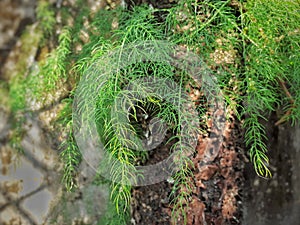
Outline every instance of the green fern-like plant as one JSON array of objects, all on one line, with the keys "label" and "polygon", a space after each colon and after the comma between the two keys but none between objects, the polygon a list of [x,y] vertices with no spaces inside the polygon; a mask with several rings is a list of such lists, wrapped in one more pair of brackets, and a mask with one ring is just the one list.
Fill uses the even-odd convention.
[{"label": "green fern-like plant", "polygon": [[82,157],[74,138],[73,131],[74,127],[72,117],[72,110],[73,98],[71,97],[64,100],[65,105],[63,110],[59,114],[57,121],[58,122],[64,125],[63,134],[64,132],[65,138],[63,142],[62,142],[60,147],[61,151],[60,156],[64,163],[62,182],[63,182],[67,191],[73,191],[77,186],[75,179],[78,173],[77,169],[81,161]]},{"label": "green fern-like plant", "polygon": [[38,73],[35,69],[27,83],[32,89],[32,93],[37,99],[41,99],[47,93],[51,92],[57,88],[59,82],[61,84],[66,83],[67,77],[68,64],[71,63],[69,59],[71,51],[71,31],[69,27],[64,27],[61,32],[58,39],[59,43],[56,49],[49,53],[45,60],[37,67]]},{"label": "green fern-like plant", "polygon": [[[245,74],[247,101],[248,105],[244,108],[247,115],[244,125],[246,132],[245,136],[246,142],[250,148],[250,155],[257,173],[265,178],[271,175],[267,167],[269,163],[267,156],[266,157],[267,148],[265,144],[265,137],[264,128],[259,121],[259,118],[263,118],[267,115],[264,113],[273,111],[280,106],[286,113],[279,122],[282,122],[291,119],[292,122],[299,121],[299,104],[297,100],[299,97],[296,90],[299,86],[299,77],[297,74],[299,70],[299,53],[294,51],[299,51],[299,34],[298,30],[300,16],[295,9],[299,8],[299,2],[295,1],[275,1],[249,1],[245,4],[246,12],[243,16],[244,33],[251,39],[251,44],[244,46],[244,53],[246,67]],[[286,85],[291,85],[290,90],[292,94],[286,89]]]},{"label": "green fern-like plant", "polygon": [[48,2],[43,0],[40,0],[37,5],[36,12],[36,16],[39,23],[40,28],[43,30],[44,36],[45,38],[51,36],[49,35],[53,34],[54,27],[56,23],[55,15],[55,11],[54,10]]},{"label": "green fern-like plant", "polygon": [[[254,168],[258,175],[265,177],[271,176],[268,166],[268,162],[265,132],[260,120],[268,116],[263,112],[275,110],[281,100],[277,78],[279,73],[283,74],[276,57],[270,61],[262,59],[267,55],[257,53],[272,50],[272,44],[267,49],[259,38],[256,29],[248,26],[253,26],[253,18],[257,19],[263,15],[252,15],[252,9],[254,12],[263,11],[252,8],[258,5],[247,5],[239,4],[237,10],[230,6],[228,1],[206,1],[197,3],[193,1],[181,2],[175,7],[162,11],[167,14],[165,23],[159,23],[154,16],[159,10],[144,7],[134,7],[133,11],[126,11],[119,14],[118,29],[111,31],[113,41],[108,40],[101,36],[91,36],[91,41],[87,43],[79,55],[73,71],[80,76],[84,73],[108,51],[119,45],[121,49],[128,43],[143,41],[168,39],[177,44],[183,44],[201,53],[208,65],[216,69],[219,84],[223,90],[224,97],[229,105],[241,120],[245,118],[243,125],[246,131],[245,142],[249,147],[250,157],[254,164]],[[174,79],[172,70],[164,65],[151,64],[145,62],[130,67],[115,73],[101,89],[97,98],[97,109],[96,119],[98,126],[98,132],[110,154],[125,166],[112,165],[112,171],[111,196],[115,204],[117,214],[121,215],[127,212],[130,203],[131,187],[127,183],[131,181],[131,174],[134,170],[134,164],[141,156],[131,148],[134,143],[126,139],[120,139],[125,128],[135,133],[135,129],[132,125],[128,127],[111,117],[111,107],[124,85],[145,75],[149,71],[156,76]],[[192,192],[192,185],[190,181],[192,174],[192,168],[188,157],[181,157],[181,162],[178,162],[179,170],[174,175],[173,201],[173,221],[181,217],[186,220],[185,209]],[[180,115],[174,114],[174,110],[160,103],[162,111],[158,112],[159,116],[170,123],[180,124]],[[233,60],[217,62],[213,57],[216,51],[223,52],[229,52],[233,54]],[[132,105],[133,112],[132,117],[136,119],[134,103],[141,101],[137,98]],[[180,146],[180,136],[174,135],[174,139],[178,139],[177,145]],[[288,68],[297,68],[290,60]],[[182,85],[182,79],[175,78]],[[181,130],[175,125],[174,130]],[[235,17],[239,12],[240,18]],[[140,102],[141,106],[146,102]],[[246,64],[241,66],[242,61]],[[243,7],[247,8],[246,13]]]},{"label": "green fern-like plant", "polygon": [[[183,46],[199,54],[211,70],[222,92],[228,106],[236,115],[245,128],[245,141],[256,172],[261,177],[271,177],[268,160],[265,129],[261,122],[267,118],[269,113],[276,110],[281,117],[275,125],[287,121],[298,122],[300,117],[299,39],[299,2],[286,0],[256,1],[216,1],[208,0],[198,1],[188,0],[180,2],[170,9],[154,9],[148,6],[134,6],[132,10],[120,9],[106,11],[102,10],[91,15],[89,7],[82,7],[82,1],[78,1],[76,7],[82,9],[78,16],[71,25],[67,22],[70,17],[68,10],[62,6],[62,26],[57,40],[52,40],[55,47],[30,74],[27,70],[27,65],[21,60],[19,72],[10,83],[10,95],[13,113],[21,118],[26,108],[26,98],[35,98],[41,101],[44,95],[54,91],[58,84],[70,82],[72,91],[76,90],[79,80],[98,66],[108,69],[97,77],[97,82],[106,84],[97,89],[93,84],[85,85],[82,96],[94,87],[97,91],[91,99],[87,96],[87,101],[95,100],[96,110],[94,116],[97,127],[97,132],[111,158],[106,162],[111,170],[107,171],[111,177],[111,195],[110,212],[105,217],[103,224],[127,224],[132,187],[130,183],[136,178],[132,174],[137,172],[134,164],[140,160],[145,161],[148,156],[146,151],[136,151],[141,145],[136,139],[132,140],[122,134],[126,132],[141,136],[141,131],[138,131],[137,110],[145,110],[149,105],[154,106],[154,115],[160,118],[168,124],[173,134],[170,142],[176,140],[170,151],[177,151],[180,156],[174,157],[177,169],[172,178],[174,182],[172,191],[173,221],[182,218],[186,222],[185,210],[193,190],[193,169],[188,155],[194,150],[189,146],[184,145],[184,140],[180,133],[182,120],[186,116],[182,110],[185,100],[181,100],[174,105],[154,94],[140,85],[136,94],[142,98],[126,99],[129,106],[130,121],[122,108],[117,108],[112,117],[112,108],[126,86],[135,80],[142,79],[148,76],[174,80],[181,88],[179,93],[170,93],[169,99],[177,97],[186,91],[186,83],[192,82],[184,72],[167,63],[150,61],[161,56],[145,54],[148,59],[123,68],[122,54],[128,44],[133,43],[138,45],[141,41],[150,41],[165,40]],[[61,158],[65,162],[63,180],[67,190],[75,189],[75,179],[82,157],[74,137],[75,125],[72,119],[73,94],[71,94],[61,115],[60,123],[65,126],[65,140],[61,147]],[[37,8],[37,16],[41,32],[37,39],[32,39],[33,43],[39,42],[42,47],[46,38],[50,37],[55,27],[55,10],[44,1],[40,1]],[[107,53],[118,49],[119,57],[115,56],[99,65]],[[12,139],[15,143],[20,141],[21,133],[17,133]],[[201,132],[194,127],[187,130],[191,133]],[[28,43],[22,51],[27,52]],[[156,15],[162,15],[159,20]],[[157,46],[163,52],[162,46]],[[116,159],[121,164],[115,164]],[[86,118],[90,116],[88,111]]]}]

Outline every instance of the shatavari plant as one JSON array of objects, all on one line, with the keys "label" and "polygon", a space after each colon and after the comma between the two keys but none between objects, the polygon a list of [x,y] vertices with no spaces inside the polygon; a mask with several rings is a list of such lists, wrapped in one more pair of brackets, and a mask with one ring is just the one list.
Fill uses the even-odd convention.
[{"label": "shatavari plant", "polygon": [[[148,41],[166,40],[172,43],[183,46],[199,55],[208,66],[216,79],[227,105],[235,114],[245,128],[245,142],[256,173],[265,179],[271,176],[267,153],[265,128],[260,121],[265,120],[270,112],[279,111],[280,117],[276,125],[287,121],[298,122],[300,117],[300,80],[299,71],[300,15],[299,11],[300,3],[296,1],[279,0],[217,1],[210,0],[196,1],[188,0],[179,2],[169,9],[158,9],[148,6],[135,6],[130,9],[117,8],[113,10],[100,10],[92,15],[89,7],[82,7],[82,2],[78,1],[77,5],[81,12],[71,25],[67,21],[71,16],[67,9],[62,6],[61,10],[63,27],[58,38],[55,42],[57,47],[41,61],[34,73],[30,73],[26,79],[19,74],[10,84],[10,95],[13,100],[13,109],[16,115],[26,109],[24,97],[29,96],[43,102],[44,92],[55,91],[59,82],[70,82],[74,93],[80,80],[101,57],[116,49],[121,49],[127,44]],[[99,224],[125,224],[129,217],[129,208],[132,187],[127,181],[136,163],[145,161],[148,156],[146,151],[134,151],[130,146],[132,141],[120,133],[127,129],[140,137],[144,135],[138,120],[138,112],[150,113],[163,119],[168,124],[173,135],[172,140],[180,141],[178,134],[181,116],[179,111],[158,96],[150,96],[133,100],[129,108],[131,125],[127,128],[111,117],[111,108],[122,89],[133,80],[149,76],[172,79],[186,92],[186,83],[193,82],[187,75],[173,66],[165,63],[141,61],[111,74],[108,81],[97,94],[96,114],[97,134],[105,144],[107,151],[127,167],[111,167],[116,171],[110,171],[112,176],[111,185],[111,200],[108,214],[102,218]],[[61,158],[64,162],[63,182],[69,191],[76,187],[76,173],[82,157],[74,138],[72,116],[73,93],[67,96],[65,108],[61,113],[60,123],[64,125],[67,136],[62,146]],[[188,202],[192,192],[190,179],[193,175],[189,157],[182,157],[178,170],[173,176],[174,185],[172,195],[173,212],[174,222],[179,217],[186,219],[184,208]],[[37,15],[42,31],[41,46],[52,35],[55,24],[53,9],[42,0],[37,7]],[[94,181],[100,184],[105,179],[100,176]],[[203,112],[199,112],[197,119],[203,119]],[[29,94],[28,89],[32,90]]]}]

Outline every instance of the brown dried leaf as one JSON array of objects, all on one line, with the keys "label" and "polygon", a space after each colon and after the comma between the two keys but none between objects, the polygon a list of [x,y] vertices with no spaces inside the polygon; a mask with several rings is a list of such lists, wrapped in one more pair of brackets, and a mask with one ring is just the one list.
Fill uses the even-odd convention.
[{"label": "brown dried leaf", "polygon": [[224,218],[229,219],[233,218],[234,214],[236,211],[237,210],[236,203],[235,194],[236,196],[237,192],[236,190],[229,190],[231,191],[226,192],[223,200],[222,207],[222,214]]},{"label": "brown dried leaf", "polygon": [[232,167],[233,164],[237,157],[237,153],[234,151],[230,150],[226,150],[223,155],[223,158],[221,158],[220,163],[221,167]]},{"label": "brown dried leaf", "polygon": [[197,179],[205,180],[209,180],[216,172],[219,169],[217,165],[206,165],[199,168],[200,171],[196,176]]},{"label": "brown dried leaf", "polygon": [[187,225],[201,225],[205,224],[205,216],[204,211],[205,207],[204,203],[200,201],[197,197],[193,196],[193,198],[189,206],[187,213]]}]

